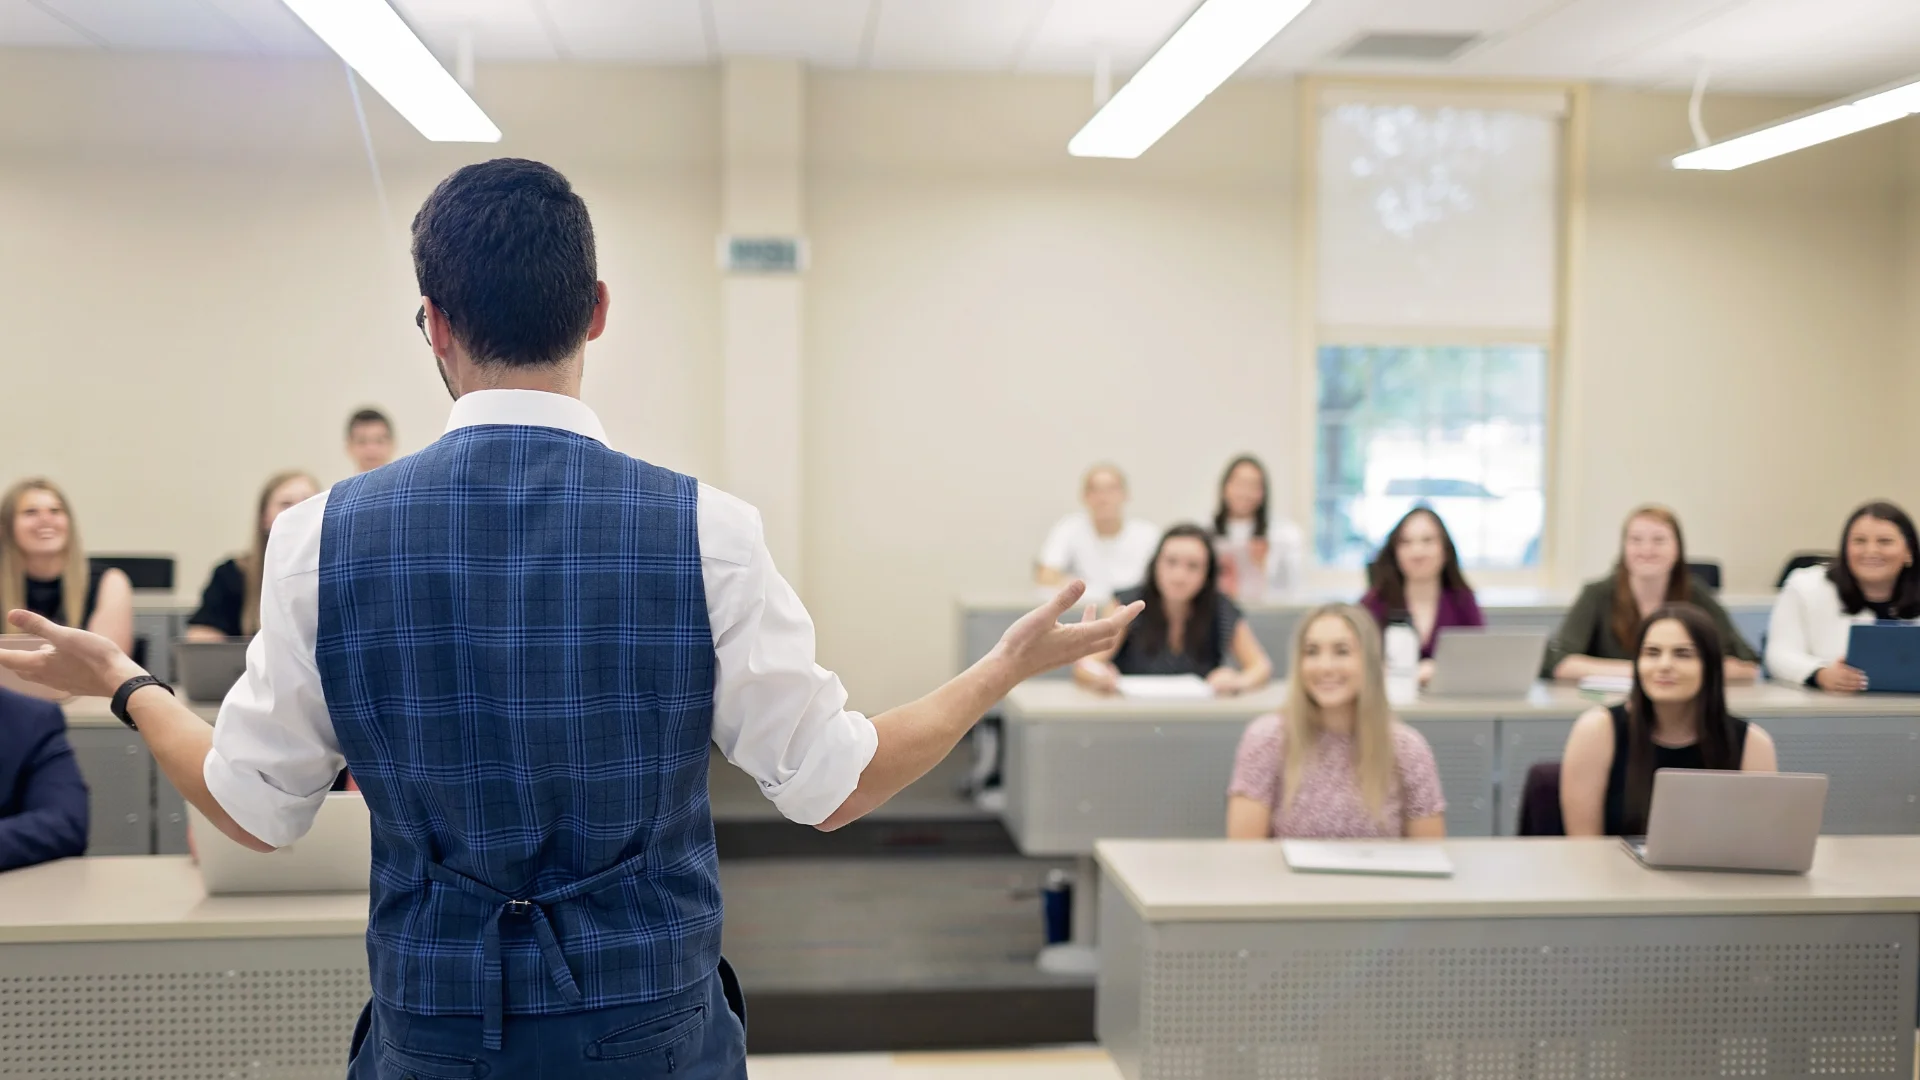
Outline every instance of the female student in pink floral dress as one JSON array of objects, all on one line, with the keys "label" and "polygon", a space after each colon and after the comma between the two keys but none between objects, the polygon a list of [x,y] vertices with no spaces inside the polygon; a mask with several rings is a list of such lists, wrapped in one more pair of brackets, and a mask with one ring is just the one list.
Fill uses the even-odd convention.
[{"label": "female student in pink floral dress", "polygon": [[1325,605],[1307,615],[1297,636],[1285,711],[1253,720],[1240,743],[1229,793],[1227,832],[1229,839],[1443,837],[1445,801],[1431,748],[1422,735],[1394,718],[1386,700],[1380,631],[1367,611],[1351,605]]}]

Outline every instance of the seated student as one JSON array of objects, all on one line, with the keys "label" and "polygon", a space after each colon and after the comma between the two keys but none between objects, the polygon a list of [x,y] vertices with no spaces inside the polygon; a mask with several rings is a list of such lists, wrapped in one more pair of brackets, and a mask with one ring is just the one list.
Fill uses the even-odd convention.
[{"label": "seated student", "polygon": [[1086,510],[1061,519],[1048,534],[1036,565],[1035,581],[1042,586],[1057,586],[1077,577],[1086,584],[1086,598],[1095,602],[1110,599],[1116,592],[1137,586],[1144,577],[1159,538],[1157,529],[1147,522],[1123,516],[1128,494],[1126,479],[1117,467],[1102,463],[1091,468],[1083,477],[1082,498]]},{"label": "seated student", "polygon": [[254,535],[248,551],[216,566],[205,588],[199,609],[189,618],[185,637],[191,641],[218,641],[227,638],[253,635],[259,628],[260,574],[271,526],[280,513],[319,493],[318,481],[305,472],[293,470],[274,474],[261,491],[256,512]]},{"label": "seated student", "polygon": [[1431,679],[1431,663],[1439,630],[1452,627],[1484,627],[1485,619],[1460,567],[1457,550],[1440,517],[1430,508],[1418,507],[1408,512],[1388,535],[1369,570],[1370,588],[1360,603],[1383,627],[1397,611],[1406,613],[1421,642],[1421,680]]},{"label": "seated student", "polygon": [[1920,548],[1913,521],[1902,509],[1888,502],[1872,502],[1855,509],[1843,530],[1839,557],[1829,566],[1806,567],[1789,574],[1771,612],[1765,657],[1771,677],[1839,693],[1867,690],[1867,676],[1844,661],[1852,625],[1880,620],[1920,621],[1920,572],[1914,567]]},{"label": "seated student", "polygon": [[0,498],[0,612],[23,607],[62,625],[81,628],[108,638],[125,652],[133,648],[133,608],[131,581],[121,569],[91,570],[68,500],[49,480],[35,478],[18,482]]},{"label": "seated student", "polygon": [[[1080,685],[1103,692],[1114,692],[1120,675],[1196,675],[1204,677],[1218,694],[1231,695],[1264,686],[1271,675],[1271,662],[1234,603],[1218,593],[1214,553],[1207,534],[1196,525],[1173,526],[1160,541],[1147,582],[1141,588],[1122,591],[1116,599],[1117,606],[1144,600],[1145,607],[1115,650],[1084,660],[1073,669]],[[1228,665],[1229,659],[1239,665],[1239,671]]]},{"label": "seated student", "polygon": [[1423,736],[1393,717],[1386,698],[1380,631],[1363,609],[1349,605],[1327,605],[1306,615],[1297,634],[1287,700],[1282,713],[1258,718],[1249,725],[1239,745],[1229,792],[1226,828],[1228,839],[1443,837],[1445,801],[1433,753]]},{"label": "seated student", "polygon": [[1233,459],[1222,478],[1212,532],[1220,563],[1220,591],[1242,603],[1258,601],[1264,597],[1284,594],[1300,587],[1303,539],[1300,529],[1289,520],[1269,521],[1269,476],[1260,461],[1249,454]]},{"label": "seated student", "polygon": [[1685,602],[1695,604],[1707,614],[1720,633],[1727,682],[1751,681],[1758,676],[1757,654],[1738,631],[1709,588],[1694,578],[1687,568],[1683,536],[1676,515],[1664,507],[1647,505],[1633,511],[1623,527],[1621,550],[1612,573],[1585,586],[1546,649],[1541,677],[1574,681],[1590,676],[1631,676],[1633,669],[1631,646],[1645,617],[1665,604]]},{"label": "seated student", "polygon": [[1725,668],[1721,648],[1722,631],[1704,608],[1679,602],[1656,609],[1640,627],[1633,665],[1634,684],[1627,703],[1590,709],[1577,720],[1563,752],[1561,779],[1562,814],[1567,836],[1644,836],[1655,770],[1666,768],[1771,772],[1777,769],[1773,742],[1763,730],[1729,714],[1725,696]]},{"label": "seated student", "polygon": [[373,408],[363,408],[352,415],[347,426],[346,447],[348,455],[353,462],[357,473],[364,473],[388,464],[394,459],[394,438],[392,424],[385,414]]},{"label": "seated student", "polygon": [[0,689],[0,872],[85,853],[89,822],[88,790],[66,737],[66,723],[59,705]]}]

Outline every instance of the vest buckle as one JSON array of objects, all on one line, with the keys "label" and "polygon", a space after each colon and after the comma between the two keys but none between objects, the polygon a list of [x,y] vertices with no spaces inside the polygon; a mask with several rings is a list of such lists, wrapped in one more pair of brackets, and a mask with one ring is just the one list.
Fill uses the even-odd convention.
[{"label": "vest buckle", "polygon": [[504,907],[505,914],[520,916],[528,916],[532,914],[534,909],[534,904],[530,901],[517,899],[507,901]]}]

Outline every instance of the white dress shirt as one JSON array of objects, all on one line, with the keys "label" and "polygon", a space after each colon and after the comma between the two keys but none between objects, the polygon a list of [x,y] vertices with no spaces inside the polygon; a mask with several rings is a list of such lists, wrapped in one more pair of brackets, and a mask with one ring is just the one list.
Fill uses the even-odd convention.
[{"label": "white dress shirt", "polygon": [[[828,818],[852,792],[877,747],[877,733],[868,718],[846,708],[847,693],[837,676],[815,664],[814,624],[794,591],[774,567],[757,510],[737,498],[701,484],[696,518],[702,572],[717,663],[712,725],[714,741],[729,760],[753,777],[785,817],[810,826]],[[344,761],[325,701],[315,657],[321,534],[327,495],[323,493],[279,515],[265,555],[259,631],[247,650],[247,672],[222,703],[204,775],[212,795],[240,826],[269,845],[284,846],[304,835]],[[488,390],[466,394],[452,408],[447,431],[475,425],[525,425],[560,429],[605,442],[605,432],[595,413],[578,399],[536,391]]]},{"label": "white dress shirt", "polygon": [[1116,592],[1136,587],[1143,581],[1160,539],[1160,531],[1150,523],[1137,519],[1127,519],[1114,536],[1101,536],[1088,512],[1081,511],[1061,519],[1049,532],[1038,559],[1041,565],[1071,578],[1080,578],[1086,585],[1085,599],[1096,602],[1111,599]]}]

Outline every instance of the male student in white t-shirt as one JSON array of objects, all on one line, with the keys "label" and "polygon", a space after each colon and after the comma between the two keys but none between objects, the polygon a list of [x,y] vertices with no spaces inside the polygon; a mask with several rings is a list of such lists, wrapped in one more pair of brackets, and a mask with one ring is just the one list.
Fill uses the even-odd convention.
[{"label": "male student in white t-shirt", "polygon": [[1065,517],[1052,528],[1043,546],[1035,570],[1036,583],[1054,586],[1076,577],[1086,581],[1088,599],[1104,601],[1118,591],[1138,586],[1143,580],[1159,542],[1159,530],[1149,522],[1124,517],[1128,493],[1126,478],[1116,466],[1100,463],[1089,470],[1083,479],[1082,500],[1086,509]]}]

